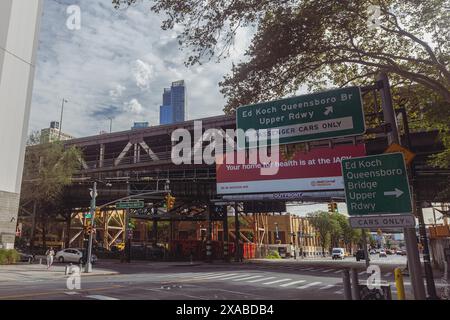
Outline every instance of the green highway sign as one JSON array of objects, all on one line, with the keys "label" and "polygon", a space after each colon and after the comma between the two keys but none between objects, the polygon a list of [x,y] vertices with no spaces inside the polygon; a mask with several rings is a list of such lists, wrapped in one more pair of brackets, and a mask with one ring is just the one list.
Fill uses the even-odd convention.
[{"label": "green highway sign", "polygon": [[390,153],[364,157],[347,159],[342,161],[342,169],[347,206],[349,215],[395,214],[412,212],[411,198],[404,158],[402,153]]},{"label": "green highway sign", "polygon": [[116,209],[139,209],[144,208],[144,202],[142,201],[122,201],[116,203]]},{"label": "green highway sign", "polygon": [[[243,129],[238,132],[238,149],[249,148],[249,142],[255,142],[257,138],[264,139],[271,135],[270,129],[277,129],[277,133],[271,133],[278,135],[280,144],[284,144],[301,142],[347,136],[362,135],[365,131],[365,124],[360,87],[347,87],[339,89],[278,100],[239,107],[236,111],[237,129]],[[244,133],[253,128],[258,135],[250,136]],[[251,143],[250,147],[257,147]]]}]

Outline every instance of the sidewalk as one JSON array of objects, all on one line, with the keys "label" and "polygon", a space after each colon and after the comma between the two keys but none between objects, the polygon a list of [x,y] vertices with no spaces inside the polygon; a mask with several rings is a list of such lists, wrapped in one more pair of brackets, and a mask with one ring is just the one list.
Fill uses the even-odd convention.
[{"label": "sidewalk", "polygon": [[[40,281],[52,279],[62,279],[68,277],[65,273],[66,264],[55,264],[48,270],[45,263],[41,264],[37,263],[32,264],[24,263],[12,265],[0,265],[0,285],[8,282],[23,281]],[[113,270],[102,268],[94,268],[92,273],[82,273],[82,277],[87,276],[110,275],[120,274],[118,272]]]}]

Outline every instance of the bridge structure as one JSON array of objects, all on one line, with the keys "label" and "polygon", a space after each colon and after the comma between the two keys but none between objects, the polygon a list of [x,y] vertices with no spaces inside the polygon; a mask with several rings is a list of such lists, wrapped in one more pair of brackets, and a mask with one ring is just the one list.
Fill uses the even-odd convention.
[{"label": "bridge structure", "polygon": [[[173,145],[172,134],[177,129],[187,129],[194,138],[194,120],[180,123],[98,135],[70,140],[64,142],[67,147],[75,146],[81,149],[84,155],[79,172],[74,178],[74,183],[65,190],[65,204],[72,213],[69,233],[70,243],[75,243],[83,238],[87,221],[82,214],[89,211],[90,200],[89,189],[95,181],[109,182],[110,187],[99,184],[97,205],[102,206],[115,200],[129,196],[135,196],[152,191],[160,191],[162,193],[141,197],[145,204],[142,209],[117,210],[114,205],[105,206],[97,214],[98,221],[96,226],[102,238],[103,246],[108,249],[119,239],[127,240],[127,219],[132,218],[146,220],[153,223],[153,234],[157,243],[156,234],[158,222],[167,220],[170,224],[170,238],[173,234],[174,222],[181,221],[207,221],[209,235],[214,221],[224,222],[223,229],[227,231],[227,210],[224,206],[220,211],[213,203],[221,198],[216,192],[216,164],[197,163],[174,165],[171,155]],[[412,179],[416,201],[437,202],[441,190],[448,184],[450,170],[433,168],[428,164],[429,156],[445,150],[437,131],[410,130],[405,110],[397,109],[397,115],[402,119],[400,123],[402,144],[408,147],[416,156],[413,162]],[[332,149],[335,145],[365,143],[367,155],[383,153],[388,146],[386,134],[391,129],[383,120],[382,111],[378,110],[375,102],[374,112],[365,116],[369,127],[365,135],[355,137],[324,140],[304,143],[299,146],[307,150],[319,147],[328,147]],[[234,115],[223,115],[200,119],[203,131],[210,129],[236,129],[236,120]],[[237,216],[246,214],[242,201],[228,200],[228,204],[233,206],[236,217],[234,239],[237,245],[241,240]],[[176,199],[175,206],[170,210],[161,210],[167,188]],[[314,201],[331,201],[329,193],[320,194],[315,193]],[[312,198],[305,193],[305,198],[289,199],[293,201],[306,201]],[[365,95],[376,91],[376,87],[365,91]],[[281,146],[288,153],[291,146]],[[199,143],[204,144],[193,139],[190,146]],[[264,230],[265,226],[262,222],[257,228]],[[263,239],[257,239],[261,244]]]}]

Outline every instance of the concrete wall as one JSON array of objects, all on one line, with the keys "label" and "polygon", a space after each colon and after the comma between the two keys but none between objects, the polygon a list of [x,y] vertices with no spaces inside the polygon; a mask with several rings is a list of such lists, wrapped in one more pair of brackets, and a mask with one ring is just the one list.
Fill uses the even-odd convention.
[{"label": "concrete wall", "polygon": [[0,161],[0,242],[8,238],[8,244],[11,240],[10,235],[14,235],[17,221],[18,201],[21,183],[24,157],[25,144],[28,128],[35,64],[36,51],[38,43],[39,24],[41,15],[43,0],[0,0],[0,148],[1,152]]}]

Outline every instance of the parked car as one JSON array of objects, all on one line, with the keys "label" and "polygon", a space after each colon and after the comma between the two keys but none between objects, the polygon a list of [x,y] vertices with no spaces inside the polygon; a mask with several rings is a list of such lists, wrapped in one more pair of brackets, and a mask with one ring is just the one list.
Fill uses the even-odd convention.
[{"label": "parked car", "polygon": [[401,255],[402,256],[406,255],[406,250],[397,250],[396,253],[397,255]]},{"label": "parked car", "polygon": [[333,248],[332,251],[332,259],[339,259],[343,260],[345,257],[345,249],[343,248]]},{"label": "parked car", "polygon": [[371,249],[369,253],[370,254],[376,254],[377,253],[375,249]]},{"label": "parked car", "polygon": [[[80,263],[86,263],[86,254],[84,254],[84,250],[76,248],[67,248],[57,252],[55,256],[55,260],[61,263],[67,262]],[[97,259],[96,255],[92,254],[91,257],[91,263],[94,264],[96,263]]]},{"label": "parked car", "polygon": [[387,257],[386,251],[382,250],[380,250],[379,255],[380,259],[382,257]]},{"label": "parked car", "polygon": [[355,254],[356,260],[356,261],[365,260],[365,254],[363,249],[358,249],[360,250],[357,250]]},{"label": "parked car", "polygon": [[35,259],[35,255],[30,253],[26,253],[18,249],[19,257],[20,262],[33,262]]},{"label": "parked car", "polygon": [[392,255],[393,253],[393,251],[389,249],[386,249],[385,251],[387,255]]}]

